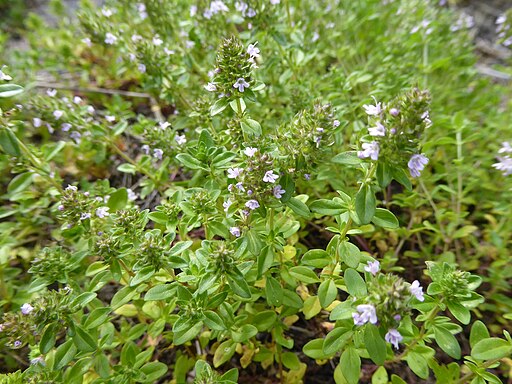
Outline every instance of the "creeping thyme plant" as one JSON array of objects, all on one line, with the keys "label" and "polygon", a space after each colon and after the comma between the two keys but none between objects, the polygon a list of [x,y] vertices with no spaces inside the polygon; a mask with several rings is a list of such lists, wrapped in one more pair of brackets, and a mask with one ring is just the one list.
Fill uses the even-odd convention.
[{"label": "creeping thyme plant", "polygon": [[[0,78],[0,154],[2,195],[0,249],[0,383],[244,383],[251,382],[422,383],[500,383],[510,379],[512,351],[511,246],[512,137],[510,89],[477,74],[471,39],[473,21],[436,1],[412,0],[262,0],[230,1],[108,0],[100,7],[86,0],[71,19],[60,1],[52,2],[59,23],[51,28],[34,13],[25,19],[27,48],[12,50],[3,36]],[[507,42],[509,13],[497,19],[501,39]]]}]

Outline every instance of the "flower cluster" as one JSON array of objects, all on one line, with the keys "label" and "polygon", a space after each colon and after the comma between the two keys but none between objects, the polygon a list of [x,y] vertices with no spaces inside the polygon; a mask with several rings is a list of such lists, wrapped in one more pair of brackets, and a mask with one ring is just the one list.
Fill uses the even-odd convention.
[{"label": "flower cluster", "polygon": [[499,16],[496,20],[496,31],[498,39],[501,44],[506,47],[512,46],[512,30],[511,26],[512,16],[512,10],[510,10],[505,13]]},{"label": "flower cluster", "polygon": [[498,154],[497,159],[500,161],[492,165],[493,167],[502,172],[504,176],[512,175],[512,147],[510,142],[503,142],[502,147],[498,150]]},{"label": "flower cluster", "polygon": [[381,160],[393,166],[403,168],[407,167],[412,177],[419,177],[422,171],[428,163],[428,159],[425,155],[420,153],[419,140],[425,129],[429,128],[432,124],[429,112],[430,96],[428,92],[415,88],[385,105],[374,98],[375,104],[363,106],[369,120],[368,134],[362,137],[361,149],[356,153],[360,159],[369,159],[373,161]]},{"label": "flower cluster", "polygon": [[254,44],[250,44],[248,49],[245,49],[239,40],[234,36],[223,41],[220,46],[217,54],[216,67],[212,81],[205,86],[208,91],[215,92],[219,97],[231,100],[242,96],[254,83],[251,77],[251,69],[255,64],[255,59],[259,57],[260,50]]},{"label": "flower cluster", "polygon": [[352,315],[355,325],[361,326],[367,323],[378,325],[383,327],[388,330],[385,336],[385,341],[392,343],[397,350],[399,348],[398,344],[404,339],[398,330],[402,318],[410,312],[411,308],[411,304],[413,300],[424,301],[423,289],[417,279],[411,284],[406,283],[403,279],[395,275],[379,273],[380,269],[380,265],[378,261],[371,261],[363,268],[373,277],[368,280],[368,296],[362,300],[364,302],[356,306],[356,311]]}]

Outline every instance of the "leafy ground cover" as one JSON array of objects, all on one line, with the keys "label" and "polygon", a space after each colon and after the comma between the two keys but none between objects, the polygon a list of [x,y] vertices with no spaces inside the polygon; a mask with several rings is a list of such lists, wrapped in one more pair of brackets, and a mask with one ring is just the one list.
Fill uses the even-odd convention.
[{"label": "leafy ground cover", "polygon": [[[345,383],[500,383],[510,379],[512,349],[511,248],[512,143],[510,87],[478,74],[472,38],[473,19],[437,1],[293,1],[221,1],[111,0],[100,8],[84,0],[73,22],[60,2],[52,1],[58,24],[51,28],[35,13],[23,18],[28,49],[2,51],[0,79],[0,185],[2,195],[0,249],[0,382],[9,383],[302,383],[328,382]],[[497,41],[505,47],[512,45],[511,12],[496,19]]]}]

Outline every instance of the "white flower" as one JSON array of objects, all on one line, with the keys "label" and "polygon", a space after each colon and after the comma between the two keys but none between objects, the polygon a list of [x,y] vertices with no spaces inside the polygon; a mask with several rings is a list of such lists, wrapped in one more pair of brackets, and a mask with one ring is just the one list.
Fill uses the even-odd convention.
[{"label": "white flower", "polygon": [[0,71],[0,80],[8,81],[12,80],[12,77],[6,74],[1,70]]},{"label": "white flower", "polygon": [[498,151],[498,153],[512,153],[512,147],[510,143],[511,142],[504,142],[503,141],[502,146]]},{"label": "white flower", "polygon": [[96,216],[100,218],[105,218],[103,217],[109,216],[108,210],[109,212],[109,207],[101,207],[96,210]]},{"label": "white flower", "polygon": [[254,44],[249,44],[247,51],[251,58],[256,58],[260,57],[260,49],[256,47],[257,42]]},{"label": "white flower", "polygon": [[109,32],[107,33],[106,33],[104,42],[107,44],[112,45],[116,43],[118,39],[115,35]]},{"label": "white flower", "polygon": [[229,168],[228,171],[228,178],[235,179],[242,173],[243,169],[241,168]]},{"label": "white flower", "polygon": [[241,233],[240,229],[237,227],[230,227],[230,232],[233,236],[238,237],[240,237]]},{"label": "white flower", "polygon": [[46,94],[50,97],[55,97],[57,93],[57,90],[55,89],[47,89]]},{"label": "white flower", "polygon": [[141,40],[142,40],[142,36],[141,36],[137,34],[133,34],[131,37],[132,42],[136,43],[137,42]]},{"label": "white flower", "polygon": [[91,214],[89,213],[82,213],[80,219],[80,220],[84,220],[89,219],[91,218]]},{"label": "white flower", "polygon": [[396,348],[394,349],[399,349],[399,348],[398,344],[403,340],[403,336],[395,329],[392,328],[387,332],[385,336],[385,340],[390,343]]},{"label": "white flower", "polygon": [[92,45],[91,39],[87,37],[85,39],[84,37],[81,41],[89,47],[93,46]]},{"label": "white flower", "polygon": [[376,98],[372,96],[375,102],[375,105],[363,105],[363,107],[368,115],[375,116],[380,115],[382,112],[382,106],[380,102],[377,102]]},{"label": "white flower", "polygon": [[423,289],[420,285],[419,281],[415,279],[409,288],[410,292],[416,297],[416,299],[422,302],[424,301],[424,298]]},{"label": "white flower", "polygon": [[182,145],[186,143],[187,141],[186,137],[187,136],[183,135],[176,134],[175,139],[178,145]]},{"label": "white flower", "polygon": [[385,136],[386,132],[386,130],[384,126],[379,122],[377,122],[375,127],[372,127],[368,129],[370,135],[373,136]]},{"label": "white flower", "polygon": [[236,189],[237,187],[240,191],[245,192],[245,188],[242,183],[243,182],[239,182],[235,185],[236,187]]},{"label": "white flower", "polygon": [[287,191],[283,189],[281,185],[276,185],[273,189],[273,194],[275,198],[280,199],[286,192]]},{"label": "white flower", "polygon": [[210,82],[208,84],[204,86],[205,89],[211,92],[216,91],[217,89],[216,85],[214,83]]},{"label": "white flower", "polygon": [[194,17],[197,13],[198,7],[195,5],[191,5],[190,8],[189,13],[190,17]]},{"label": "white flower", "polygon": [[73,191],[75,192],[79,189],[75,186],[73,186],[68,184],[68,186],[64,189],[67,191]]},{"label": "white flower", "polygon": [[159,122],[159,126],[161,130],[165,130],[170,126],[172,125],[170,123],[166,121],[167,122]]},{"label": "white flower", "polygon": [[138,196],[132,189],[128,188],[127,191],[128,195],[128,199],[129,201],[133,201],[137,200]]},{"label": "white flower", "polygon": [[380,149],[379,143],[375,141],[374,141],[370,143],[363,143],[362,145],[363,151],[358,151],[357,154],[359,158],[370,158],[375,161],[378,160],[379,153]]},{"label": "white flower", "polygon": [[223,205],[224,211],[227,212],[229,208],[233,203],[233,201],[229,200],[228,200],[223,203]]},{"label": "white flower", "polygon": [[155,46],[159,46],[163,44],[163,40],[158,36],[160,35],[156,35],[154,36],[152,41]]},{"label": "white flower", "polygon": [[257,200],[252,199],[252,200],[247,201],[245,204],[246,207],[252,210],[259,208],[260,206]]},{"label": "white flower", "polygon": [[364,270],[370,273],[374,276],[378,273],[380,269],[380,264],[377,260],[373,262],[370,261],[366,264],[368,265],[364,267]]},{"label": "white flower", "polygon": [[116,119],[116,117],[112,115],[106,115],[105,118],[108,122],[114,122]]},{"label": "white flower", "polygon": [[264,182],[273,183],[280,177],[272,172],[274,171],[272,170],[268,171],[267,171],[264,176],[263,179]]},{"label": "white flower", "polygon": [[506,19],[507,19],[505,15],[500,15],[496,20],[495,24],[501,24],[505,23]]},{"label": "white flower", "polygon": [[150,149],[149,145],[145,144],[141,146],[141,148],[142,152],[146,154],[147,155],[149,155],[150,151]]},{"label": "white flower", "polygon": [[333,127],[335,127],[335,128],[340,126],[340,121],[338,120],[334,120],[333,123]]},{"label": "white flower", "polygon": [[87,112],[90,114],[94,114],[95,110],[93,106],[88,106],[87,108]]},{"label": "white flower", "polygon": [[82,102],[82,98],[78,96],[74,96],[73,101],[76,104],[80,104]]},{"label": "white flower", "polygon": [[61,126],[61,130],[64,132],[68,132],[72,127],[73,126],[69,123],[63,123]]},{"label": "white flower", "polygon": [[166,47],[164,49],[165,54],[169,55],[173,55],[175,52],[175,51],[170,49]]},{"label": "white flower", "polygon": [[244,154],[249,157],[253,157],[258,150],[257,148],[252,147],[248,147],[244,149]]},{"label": "white flower", "polygon": [[29,303],[24,303],[21,307],[21,313],[25,315],[27,315],[31,313],[34,309]]},{"label": "white flower", "polygon": [[273,6],[274,5],[280,4],[280,0],[270,0],[270,2]]},{"label": "white flower", "polygon": [[411,175],[414,178],[419,177],[421,172],[427,164],[428,164],[429,160],[427,157],[422,154],[414,154],[416,155],[412,155],[408,163],[408,167]]},{"label": "white flower", "polygon": [[108,18],[111,16],[112,16],[113,12],[111,9],[107,8],[102,8],[102,10],[101,11],[104,16]]},{"label": "white flower", "polygon": [[146,71],[146,65],[142,63],[138,64],[138,71],[141,73],[145,73]]},{"label": "white flower", "polygon": [[63,116],[64,112],[60,110],[55,110],[53,113],[53,115],[55,118],[57,120],[61,118]]},{"label": "white flower", "polygon": [[233,88],[237,88],[240,92],[244,92],[244,88],[248,88],[249,87],[249,83],[246,82],[244,78],[238,78],[236,82],[233,84]]}]

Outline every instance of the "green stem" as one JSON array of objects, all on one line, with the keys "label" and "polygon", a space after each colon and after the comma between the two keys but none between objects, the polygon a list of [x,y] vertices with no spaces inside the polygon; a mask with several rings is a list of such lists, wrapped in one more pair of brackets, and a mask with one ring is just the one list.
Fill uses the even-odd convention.
[{"label": "green stem", "polygon": [[[474,372],[470,372],[459,379],[458,384],[462,384],[466,383],[476,375],[476,373]],[[500,359],[492,359],[482,364],[479,368],[483,368],[486,369],[496,363],[500,361]]]}]

